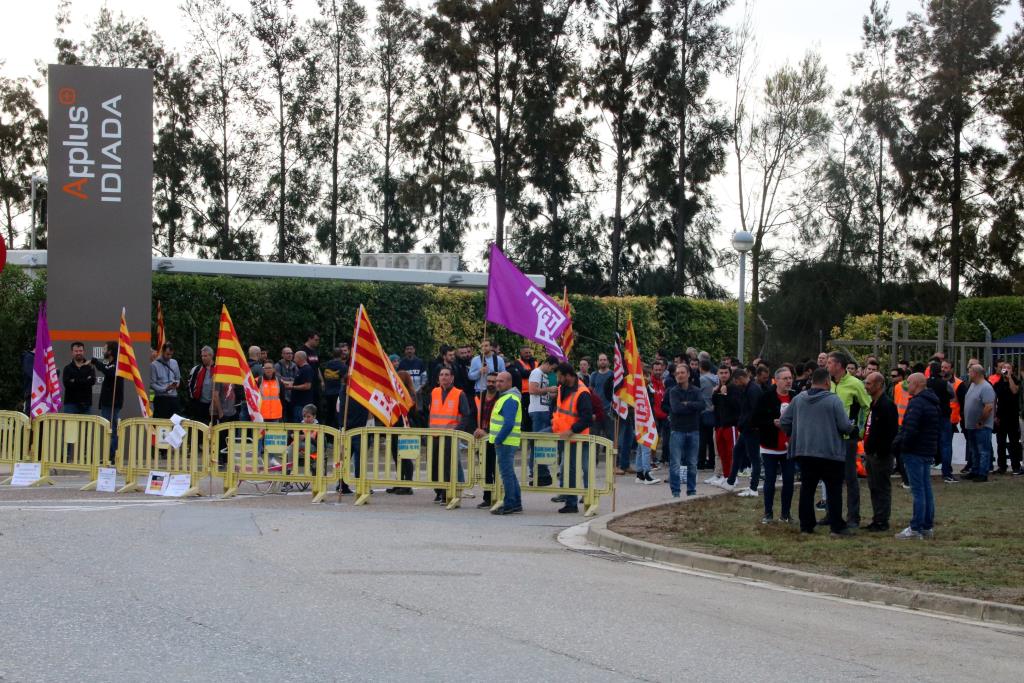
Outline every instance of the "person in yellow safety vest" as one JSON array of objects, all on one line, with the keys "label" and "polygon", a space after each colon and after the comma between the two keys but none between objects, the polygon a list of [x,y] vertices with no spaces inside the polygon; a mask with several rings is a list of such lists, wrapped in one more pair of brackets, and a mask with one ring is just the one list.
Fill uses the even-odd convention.
[{"label": "person in yellow safety vest", "polygon": [[275,368],[273,362],[268,360],[263,365],[263,374],[259,381],[260,394],[261,398],[260,409],[264,422],[280,422],[283,416],[283,404],[281,398],[281,388],[280,383],[275,374]]},{"label": "person in yellow safety vest", "polygon": [[488,443],[494,445],[503,488],[505,492],[502,507],[493,510],[491,514],[504,515],[522,512],[521,492],[515,470],[515,455],[521,444],[521,395],[514,386],[510,372],[499,372],[496,378],[496,387],[499,395],[490,416]]},{"label": "person in yellow safety vest", "polygon": [[[579,435],[589,435],[593,420],[592,398],[589,390],[578,378],[577,373],[571,364],[563,362],[556,367],[558,390],[556,400],[556,409],[552,418],[552,430],[560,439],[558,447],[562,463],[562,485],[568,488],[576,488],[576,458],[580,456],[582,464],[583,486],[588,486],[589,476],[589,443],[572,443],[573,437]],[[578,513],[577,496],[573,494],[566,494],[557,498],[564,504],[559,513]]]},{"label": "person in yellow safety vest", "polygon": [[[490,429],[490,424],[499,394],[497,387],[497,381],[498,373],[492,372],[487,375],[485,392],[475,398],[477,422],[477,427],[473,434],[478,439],[488,436]],[[494,477],[496,458],[496,453],[493,441],[487,441],[485,453],[485,483],[489,485],[494,482]],[[481,504],[476,505],[478,509],[490,508],[492,504],[491,491],[484,491]]]},{"label": "person in yellow safety vest", "polygon": [[[434,388],[431,393],[431,407],[429,419],[429,428],[443,430],[455,430],[465,426],[470,414],[469,402],[464,392],[454,386],[454,374],[450,367],[441,367],[438,373],[439,386]],[[432,470],[436,479],[443,469],[443,482],[448,483],[451,477],[451,455],[454,444],[452,439],[433,438]],[[447,502],[445,489],[435,489],[435,503],[445,504]]]}]

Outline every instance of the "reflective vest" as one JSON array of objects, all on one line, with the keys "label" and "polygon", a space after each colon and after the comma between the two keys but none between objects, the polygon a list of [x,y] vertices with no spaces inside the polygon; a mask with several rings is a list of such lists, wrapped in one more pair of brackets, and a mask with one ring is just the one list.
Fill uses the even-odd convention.
[{"label": "reflective vest", "polygon": [[429,428],[450,429],[456,429],[459,423],[460,416],[459,412],[460,400],[463,393],[460,389],[453,387],[449,391],[446,399],[442,400],[442,387],[437,387],[432,390],[431,397],[431,405],[429,423]]},{"label": "reflective vest", "polygon": [[521,392],[524,397],[529,396],[529,374],[536,367],[525,362],[521,359],[516,360],[523,371],[521,383]]},{"label": "reflective vest", "polygon": [[904,382],[899,382],[894,386],[893,399],[897,409],[898,415],[898,422],[901,426],[909,403],[910,398],[910,394],[904,386]]},{"label": "reflective vest", "polygon": [[[557,434],[568,430],[579,420],[578,399],[583,392],[590,394],[589,389],[581,382],[577,382],[577,390],[563,400],[562,395],[562,386],[558,387],[557,406],[552,417],[552,432]],[[591,434],[589,428],[579,433],[583,435]]]},{"label": "reflective vest", "polygon": [[506,446],[518,447],[521,442],[521,426],[522,414],[520,397],[513,391],[508,391],[497,399],[490,415],[490,424],[488,442],[494,444],[497,436],[504,424],[504,419],[500,412],[505,402],[510,400],[516,403],[515,417],[512,429],[502,444]]},{"label": "reflective vest", "polygon": [[962,381],[959,377],[955,377],[953,384],[953,397],[950,402],[951,415],[950,416],[950,422],[955,425],[960,423],[961,413],[960,405],[956,397],[957,390],[962,383]]},{"label": "reflective vest", "polygon": [[260,385],[260,393],[261,397],[260,412],[265,420],[269,420],[280,419],[283,415],[283,408],[280,396],[280,385],[277,379],[269,379],[263,378]]}]

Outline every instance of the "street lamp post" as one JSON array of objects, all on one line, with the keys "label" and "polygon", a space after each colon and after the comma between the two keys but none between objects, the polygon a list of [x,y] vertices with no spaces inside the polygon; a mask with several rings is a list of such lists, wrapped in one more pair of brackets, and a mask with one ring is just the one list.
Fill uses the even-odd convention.
[{"label": "street lamp post", "polygon": [[745,265],[746,253],[754,247],[754,238],[751,233],[744,231],[739,231],[734,234],[732,242],[733,246],[740,255],[739,284],[738,311],[737,352],[737,361],[742,364],[745,349]]},{"label": "street lamp post", "polygon": [[30,196],[31,208],[31,221],[30,250],[36,250],[36,243],[36,189],[38,185],[47,182],[47,177],[34,175],[31,178]]}]

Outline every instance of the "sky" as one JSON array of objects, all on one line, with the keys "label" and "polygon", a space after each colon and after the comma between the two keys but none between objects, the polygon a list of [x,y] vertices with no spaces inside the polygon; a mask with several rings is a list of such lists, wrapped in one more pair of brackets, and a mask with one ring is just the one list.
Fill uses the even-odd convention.
[{"label": "sky", "polygon": [[[839,93],[849,85],[849,57],[860,48],[862,19],[871,0],[754,0],[754,23],[758,53],[757,83],[767,74],[788,62],[795,63],[810,49],[819,52],[828,68],[834,92]],[[36,60],[52,61],[56,55],[52,44],[56,34],[54,23],[58,0],[34,0],[30,2],[0,1],[7,29],[0,47],[0,73],[14,77],[34,74]],[[169,46],[182,49],[188,41],[188,29],[175,1],[143,2],[136,0],[76,0],[72,6],[72,38],[85,35],[87,22],[105,5],[113,11],[147,19]],[[719,212],[720,230],[713,241],[716,248],[727,249],[739,221],[735,172],[731,171],[713,180],[712,189]],[[473,223],[477,226],[467,238],[466,259],[471,270],[481,266],[479,255],[493,232],[493,208],[484,205]],[[890,0],[895,25],[902,24],[908,12],[921,11],[921,0]],[[725,77],[718,77],[712,83],[710,94],[731,105],[732,81]],[[744,10],[744,0],[736,0],[725,14],[722,22],[731,28],[740,24]],[[732,269],[718,269],[715,278],[734,296],[737,289],[736,274]],[[1020,19],[1020,5],[1014,0],[1001,21],[1005,33]],[[315,8],[315,0],[295,0],[296,13],[301,17],[312,16]],[[428,6],[427,0],[418,0],[410,4]],[[232,0],[241,9],[247,4],[241,0]],[[38,94],[45,110],[45,92]]]}]

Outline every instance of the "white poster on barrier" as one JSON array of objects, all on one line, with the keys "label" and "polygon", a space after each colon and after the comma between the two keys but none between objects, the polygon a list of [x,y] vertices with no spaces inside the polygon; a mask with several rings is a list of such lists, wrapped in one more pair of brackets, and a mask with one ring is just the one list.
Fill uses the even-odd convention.
[{"label": "white poster on barrier", "polygon": [[186,493],[191,487],[190,474],[171,474],[161,495],[167,497],[180,497]]},{"label": "white poster on barrier", "polygon": [[37,462],[33,463],[23,463],[15,463],[13,475],[11,481],[11,486],[22,487],[30,486],[36,482],[41,478],[41,463]]},{"label": "white poster on barrier", "polygon": [[116,482],[117,472],[115,468],[99,468],[97,482],[96,491],[112,493],[116,492]]},{"label": "white poster on barrier", "polygon": [[163,495],[167,482],[169,476],[167,472],[157,471],[150,471],[147,480],[145,494],[154,495]]}]

